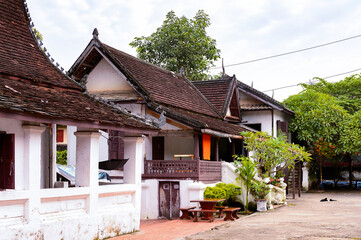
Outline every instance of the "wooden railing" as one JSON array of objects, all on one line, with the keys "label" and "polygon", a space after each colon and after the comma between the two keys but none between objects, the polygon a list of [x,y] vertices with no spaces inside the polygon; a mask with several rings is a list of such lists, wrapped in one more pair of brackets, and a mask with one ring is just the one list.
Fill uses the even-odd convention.
[{"label": "wooden railing", "polygon": [[221,173],[222,171],[221,166],[221,162],[197,160],[144,160],[144,173],[142,177],[145,179],[165,179],[163,178],[172,179],[191,179],[210,182],[211,181],[221,181]]}]

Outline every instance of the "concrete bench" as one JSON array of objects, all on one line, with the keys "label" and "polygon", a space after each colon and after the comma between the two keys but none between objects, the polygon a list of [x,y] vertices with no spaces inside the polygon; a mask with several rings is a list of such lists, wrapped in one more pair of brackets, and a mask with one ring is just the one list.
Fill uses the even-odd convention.
[{"label": "concrete bench", "polygon": [[182,219],[189,219],[193,218],[193,213],[191,212],[189,212],[189,210],[197,208],[195,206],[193,207],[186,207],[180,208],[180,209],[182,213],[181,217],[179,218]]},{"label": "concrete bench", "polygon": [[206,220],[210,220],[208,221],[213,222],[214,220],[213,213],[217,213],[219,211],[214,209],[213,210],[199,209],[193,209],[188,211],[194,213],[194,220],[192,221],[197,222],[198,220],[198,218],[197,213],[199,212],[203,213],[203,217],[202,219]]},{"label": "concrete bench", "polygon": [[225,216],[224,221],[230,220],[233,221],[236,219],[240,219],[239,218],[237,215],[237,212],[241,209],[239,208],[228,208],[223,210],[226,214],[226,218]]}]

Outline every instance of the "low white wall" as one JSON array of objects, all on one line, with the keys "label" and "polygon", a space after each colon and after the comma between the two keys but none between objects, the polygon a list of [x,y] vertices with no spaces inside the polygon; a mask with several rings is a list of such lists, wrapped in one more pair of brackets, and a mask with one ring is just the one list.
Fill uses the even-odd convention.
[{"label": "low white wall", "polygon": [[85,187],[79,188],[57,189],[44,189],[40,191],[40,206],[37,219],[27,222],[25,213],[30,196],[30,191],[13,191],[9,190],[0,192],[0,239],[45,239],[49,240],[56,239],[101,239],[139,230],[136,225],[136,211],[133,200],[136,190],[136,184],[123,184],[121,185],[115,185],[99,186],[98,191],[97,212],[94,218],[89,217],[88,212],[88,200],[90,193],[90,188]]}]

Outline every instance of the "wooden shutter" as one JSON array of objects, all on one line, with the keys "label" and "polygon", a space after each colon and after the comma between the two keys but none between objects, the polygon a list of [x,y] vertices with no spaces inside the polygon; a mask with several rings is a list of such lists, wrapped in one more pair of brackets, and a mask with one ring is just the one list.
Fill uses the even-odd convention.
[{"label": "wooden shutter", "polygon": [[123,133],[124,132],[111,130],[109,132],[108,149],[109,159],[124,159],[124,140],[122,139]]},{"label": "wooden shutter", "polygon": [[0,134],[0,189],[14,189],[15,187],[15,138],[14,134]]},{"label": "wooden shutter", "polygon": [[152,159],[155,160],[164,160],[164,137],[162,136],[158,136],[160,137],[152,137]]},{"label": "wooden shutter", "polygon": [[277,120],[277,131],[280,130],[285,134],[288,139],[288,122],[284,121]]},{"label": "wooden shutter", "polygon": [[64,130],[60,129],[58,129],[57,132],[57,143],[63,143],[64,141]]}]

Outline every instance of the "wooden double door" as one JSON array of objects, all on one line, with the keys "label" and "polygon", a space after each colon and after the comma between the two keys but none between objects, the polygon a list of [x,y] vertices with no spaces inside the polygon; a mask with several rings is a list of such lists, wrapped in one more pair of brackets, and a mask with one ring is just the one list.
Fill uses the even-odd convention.
[{"label": "wooden double door", "polygon": [[0,132],[0,189],[14,189],[15,187],[15,138],[14,134],[1,134]]},{"label": "wooden double door", "polygon": [[179,217],[180,205],[180,187],[179,182],[165,181],[160,181],[159,184],[159,215],[160,217],[164,217],[168,219],[172,219],[178,217]]}]

